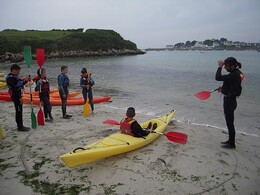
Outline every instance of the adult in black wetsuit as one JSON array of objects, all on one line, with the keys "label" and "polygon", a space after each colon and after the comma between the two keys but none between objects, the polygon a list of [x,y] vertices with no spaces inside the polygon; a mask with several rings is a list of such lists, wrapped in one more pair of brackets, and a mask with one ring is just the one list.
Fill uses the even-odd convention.
[{"label": "adult in black wetsuit", "polygon": [[24,87],[24,86],[28,81],[28,79],[24,79],[23,82],[18,76],[20,72],[21,68],[21,67],[16,64],[13,64],[11,67],[11,73],[8,74],[6,78],[6,82],[9,89],[9,93],[14,104],[16,112],[16,116],[15,117],[18,129],[18,131],[27,131],[31,129],[28,127],[23,126],[23,107],[22,94],[22,90]]},{"label": "adult in black wetsuit", "polygon": [[[220,142],[223,144],[222,147],[232,149],[236,148],[235,141],[235,135],[234,116],[234,112],[237,106],[237,102],[236,98],[240,95],[242,90],[241,83],[244,77],[243,73],[239,70],[242,66],[240,62],[237,62],[236,58],[230,57],[223,61],[222,60],[218,61],[218,67],[215,78],[218,81],[223,81],[223,85],[219,88],[219,92],[220,92],[224,95],[224,99],[223,104],[226,123],[228,129],[229,139],[225,142]],[[223,65],[228,73],[230,74],[224,75],[222,75],[221,70],[222,72]]]}]

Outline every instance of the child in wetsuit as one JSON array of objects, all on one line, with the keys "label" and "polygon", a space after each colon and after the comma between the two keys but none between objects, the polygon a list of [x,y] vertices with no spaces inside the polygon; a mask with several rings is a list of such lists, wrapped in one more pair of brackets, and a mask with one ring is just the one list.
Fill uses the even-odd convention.
[{"label": "child in wetsuit", "polygon": [[58,77],[57,79],[58,81],[59,92],[62,103],[62,111],[63,117],[64,119],[68,119],[72,117],[73,116],[69,115],[66,113],[67,99],[69,92],[68,88],[69,86],[69,79],[67,75],[66,75],[68,72],[68,67],[66,66],[62,66],[61,69],[61,73]]},{"label": "child in wetsuit", "polygon": [[80,80],[80,86],[82,89],[82,93],[84,100],[85,104],[87,102],[87,98],[89,98],[89,101],[91,108],[93,114],[94,111],[93,96],[92,87],[95,83],[93,79],[92,80],[90,71],[88,74],[86,68],[83,68],[81,71],[81,75],[82,73]]},{"label": "child in wetsuit", "polygon": [[42,101],[44,106],[44,111],[45,121],[48,122],[52,122],[53,120],[52,113],[51,115],[52,107],[50,103],[50,87],[49,82],[47,79],[46,74],[46,70],[43,68],[37,70],[37,77],[34,77],[34,79],[36,83],[35,91],[39,91],[39,92],[40,101]]},{"label": "child in wetsuit", "polygon": [[120,123],[120,129],[122,133],[134,136],[135,137],[142,137],[146,136],[151,132],[157,128],[157,124],[155,122],[153,126],[153,128],[151,122],[148,126],[147,130],[144,130],[136,120],[134,119],[135,115],[135,110],[133,107],[129,107],[127,110],[126,114],[126,118],[122,119]]},{"label": "child in wetsuit", "polygon": [[9,89],[9,93],[13,102],[15,107],[16,113],[15,117],[18,129],[18,131],[27,131],[31,129],[28,127],[23,126],[23,107],[22,94],[22,90],[24,87],[24,86],[28,81],[28,79],[26,79],[22,81],[19,77],[18,75],[20,74],[21,67],[16,64],[13,64],[11,67],[11,72],[7,75],[6,80],[7,85]]}]

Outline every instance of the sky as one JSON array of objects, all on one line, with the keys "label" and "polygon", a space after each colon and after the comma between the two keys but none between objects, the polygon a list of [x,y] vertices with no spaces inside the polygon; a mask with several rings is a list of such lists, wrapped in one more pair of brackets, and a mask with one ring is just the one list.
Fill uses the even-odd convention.
[{"label": "sky", "polygon": [[91,29],[108,29],[113,30],[120,34],[125,40],[129,40],[137,44],[140,49],[165,47],[167,45],[173,45],[180,42],[193,41],[202,41],[213,38],[217,39],[226,38],[231,41],[238,41],[260,43],[260,0],[0,0],[0,31],[7,29],[27,30],[31,29],[38,30],[67,29],[73,29],[84,28],[84,30]]}]

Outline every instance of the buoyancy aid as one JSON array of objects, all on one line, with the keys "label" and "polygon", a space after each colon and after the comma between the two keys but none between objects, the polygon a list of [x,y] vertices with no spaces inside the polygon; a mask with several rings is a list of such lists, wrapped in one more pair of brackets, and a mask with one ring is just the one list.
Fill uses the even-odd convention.
[{"label": "buoyancy aid", "polygon": [[50,90],[50,86],[49,82],[46,77],[42,79],[42,84],[43,84],[42,88],[42,92],[49,91]]},{"label": "buoyancy aid", "polygon": [[[50,91],[50,86],[49,82],[45,76],[44,78],[42,78],[41,92],[46,92]],[[40,91],[40,86],[39,79],[36,84],[35,91]]]},{"label": "buoyancy aid", "polygon": [[88,80],[88,76],[84,77],[81,75],[81,79],[82,81],[81,85],[87,86],[91,88],[95,83],[91,78],[89,79]]},{"label": "buoyancy aid", "polygon": [[[58,79],[57,77],[59,87],[65,86],[69,86],[69,79],[67,75],[62,73],[58,76]],[[60,78],[62,78],[61,82],[60,79]],[[60,86],[61,85],[63,86]]]},{"label": "buoyancy aid", "polygon": [[136,121],[135,119],[131,119],[125,118],[121,120],[120,123],[120,129],[122,133],[134,136],[134,135],[131,128],[132,123]]},{"label": "buoyancy aid", "polygon": [[[23,89],[24,83],[19,77],[12,74],[8,74],[6,78],[6,82],[9,89],[9,94],[12,95],[12,91],[14,90],[21,91],[19,90]],[[16,83],[15,86],[11,86],[8,80],[11,79],[13,79],[11,78],[15,79],[16,82],[14,83]]]}]

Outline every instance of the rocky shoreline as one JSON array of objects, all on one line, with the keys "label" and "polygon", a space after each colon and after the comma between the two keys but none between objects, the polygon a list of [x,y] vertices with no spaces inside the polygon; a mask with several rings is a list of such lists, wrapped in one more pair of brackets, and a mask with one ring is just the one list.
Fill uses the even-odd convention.
[{"label": "rocky shoreline", "polygon": [[[55,58],[73,58],[80,57],[99,56],[112,56],[131,55],[138,55],[147,53],[139,49],[136,50],[124,49],[119,50],[115,49],[109,49],[111,50],[103,51],[85,51],[81,50],[71,51],[57,51],[51,52],[46,54],[46,58],[50,59]],[[0,62],[8,62],[13,63],[20,62],[24,60],[23,55],[23,53],[13,53],[7,52],[3,55],[0,55]],[[36,59],[36,55],[34,54],[32,54],[32,58],[35,59]]]}]

